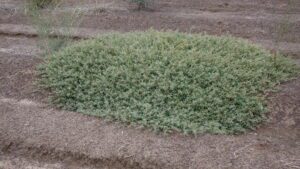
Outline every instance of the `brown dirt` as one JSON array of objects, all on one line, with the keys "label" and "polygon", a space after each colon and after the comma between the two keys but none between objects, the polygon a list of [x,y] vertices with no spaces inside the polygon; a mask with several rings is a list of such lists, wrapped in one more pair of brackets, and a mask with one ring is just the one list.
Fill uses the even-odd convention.
[{"label": "brown dirt", "polygon": [[[300,78],[282,85],[281,92],[270,96],[269,105],[270,109],[269,122],[262,126],[257,131],[238,136],[208,135],[200,135],[196,137],[184,136],[179,134],[163,135],[152,133],[146,130],[130,127],[115,123],[110,123],[100,119],[86,116],[76,113],[57,110],[45,105],[45,95],[35,88],[34,82],[36,78],[35,67],[42,60],[37,57],[26,55],[19,55],[9,53],[0,53],[0,77],[1,81],[0,92],[1,97],[0,102],[0,147],[3,153],[0,158],[4,167],[16,169],[22,166],[39,167],[44,169],[67,168],[99,168],[104,167],[113,168],[221,168],[291,168],[299,166],[298,160],[299,154],[299,137],[300,85]],[[16,45],[24,44],[24,40],[32,44],[36,43],[36,39],[20,37],[13,38],[2,35],[1,39],[6,39],[6,43],[0,43],[2,49],[8,51]],[[26,52],[25,48],[19,47],[17,53]],[[37,55],[33,51],[31,55]]]},{"label": "brown dirt", "polygon": [[[151,28],[162,30],[176,30],[186,32],[205,32],[218,35],[227,34],[249,39],[255,42],[261,42],[265,46],[273,48],[278,48],[286,54],[292,55],[296,58],[300,58],[300,5],[300,1],[296,0],[290,0],[292,5],[288,5],[288,1],[280,0],[230,0],[225,2],[221,0],[189,0],[185,1],[179,0],[159,0],[161,1],[154,0],[150,6],[151,10],[137,11],[133,5],[123,0],[116,0],[112,1],[106,0],[90,0],[86,1],[78,0],[67,0],[64,7],[57,10],[57,13],[69,11],[76,8],[84,13],[80,26],[85,31],[93,33],[97,32],[116,31],[126,32],[136,30],[145,30]],[[31,25],[29,18],[24,14],[24,1],[7,0],[0,10],[0,24]],[[286,23],[290,27],[282,33],[278,33]],[[288,19],[288,23],[283,22]],[[83,33],[83,35],[88,35],[88,33]],[[276,44],[277,40],[281,43]]]},{"label": "brown dirt", "polygon": [[[39,90],[34,83],[37,79],[35,68],[43,59],[37,57],[40,53],[37,47],[37,41],[36,37],[10,36],[0,35],[0,163],[0,167],[5,169],[34,168],[48,169],[67,168],[75,169],[84,168],[88,169],[97,168],[200,168],[244,168],[271,169],[300,168],[300,162],[300,77],[294,80],[281,85],[280,92],[269,96],[269,120],[255,131],[236,136],[214,135],[206,134],[194,136],[185,136],[177,133],[169,135],[158,134],[132,126],[127,126],[113,122],[72,112],[58,110],[46,104],[47,93]],[[154,3],[152,12],[148,11],[134,11],[133,6],[123,1],[117,1],[99,0],[100,7],[96,6],[96,9],[90,7],[96,5],[84,6],[87,11],[84,22],[80,27],[93,29],[125,31],[142,30],[152,27],[159,29],[177,29],[181,31],[201,32],[206,31],[213,34],[222,34],[228,32],[236,36],[249,38],[255,41],[269,42],[273,40],[272,28],[279,18],[287,14],[292,17],[294,25],[291,31],[282,40],[281,49],[291,51],[291,46],[296,49],[300,41],[299,24],[300,8],[299,1],[296,0],[292,8],[286,9],[286,1],[280,0],[229,0],[225,2],[221,0],[195,0],[164,0]],[[6,0],[4,5],[0,4],[0,24],[31,24],[20,11],[23,2],[15,0]],[[76,6],[80,1],[73,1],[71,5]],[[296,52],[296,59],[300,56]]]},{"label": "brown dirt", "polygon": [[[227,33],[244,38],[257,39],[275,39],[274,33],[278,28],[278,24],[283,20],[288,17],[291,23],[291,25],[285,35],[280,41],[295,42],[299,43],[300,35],[300,11],[295,9],[300,9],[300,1],[294,0],[290,7],[287,6],[287,1],[277,0],[270,0],[266,1],[260,0],[242,0],[244,1],[231,0],[225,3],[220,0],[204,0],[200,1],[196,0],[180,1],[181,0],[171,1],[164,0],[158,2],[154,1],[153,11],[132,11],[130,6],[122,1],[113,1],[110,3],[102,0],[95,5],[95,1],[90,0],[90,4],[80,8],[86,12],[82,20],[81,27],[121,31],[143,30],[151,28],[160,29],[166,29],[177,30],[187,32],[207,32],[211,34],[222,34]],[[19,6],[13,3],[2,10],[3,15],[0,18],[0,23],[30,24],[29,20],[19,8],[16,12],[12,6]],[[72,5],[79,7],[82,2],[76,0]]]},{"label": "brown dirt", "polygon": [[[101,119],[87,116],[76,113],[57,110],[38,102],[27,99],[1,97],[0,102],[0,139],[1,149],[6,160],[5,165],[9,164],[15,158],[24,158],[29,161],[34,159],[43,164],[52,162],[66,167],[77,166],[119,168],[233,168],[292,168],[299,165],[298,161],[299,153],[299,114],[300,78],[284,85],[280,93],[271,99],[270,110],[271,108],[270,121],[257,131],[238,136],[211,135],[207,134],[194,137],[177,134],[167,135],[156,134],[146,130],[125,126],[121,124],[107,122]],[[18,93],[30,93],[30,89],[26,88],[20,91],[11,91]],[[15,65],[11,62],[10,66]]]}]

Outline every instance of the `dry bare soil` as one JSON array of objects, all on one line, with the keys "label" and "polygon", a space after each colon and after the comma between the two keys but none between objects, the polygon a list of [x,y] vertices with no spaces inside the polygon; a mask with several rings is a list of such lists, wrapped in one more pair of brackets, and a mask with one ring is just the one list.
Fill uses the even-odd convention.
[{"label": "dry bare soil", "polygon": [[[146,130],[75,113],[58,110],[46,104],[47,93],[38,89],[35,84],[36,78],[35,68],[41,61],[37,38],[30,21],[24,14],[23,8],[24,2],[17,0],[1,0],[0,7],[0,130],[0,167],[5,169],[34,168],[42,169],[77,168],[188,168],[196,169],[227,168],[271,169],[300,168],[300,78],[282,84],[278,93],[269,94],[269,120],[262,125],[255,131],[240,135],[234,136],[204,134],[195,136],[186,136],[176,133],[168,135],[159,134]],[[161,30],[171,29],[186,32],[204,32],[217,35],[228,33],[238,37],[246,38],[271,49],[278,49],[282,52],[292,57],[299,63],[300,55],[300,0],[294,0],[290,6],[283,0],[207,0],[167,0],[155,1],[150,6],[151,10],[137,11],[134,5],[122,0],[99,0],[87,1],[69,0],[61,10],[66,11],[70,9],[79,7],[85,14],[78,30],[83,31],[75,36],[84,38],[108,31],[119,31],[123,32],[153,28]],[[290,24],[289,30],[279,39],[276,32],[282,20],[289,18]]]}]

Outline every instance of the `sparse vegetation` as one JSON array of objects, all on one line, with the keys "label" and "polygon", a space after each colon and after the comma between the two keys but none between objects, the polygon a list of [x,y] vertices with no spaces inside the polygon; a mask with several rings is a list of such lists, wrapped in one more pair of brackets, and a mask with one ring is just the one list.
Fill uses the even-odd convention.
[{"label": "sparse vegetation", "polygon": [[[279,56],[279,46],[280,42],[283,42],[285,38],[287,38],[288,33],[293,30],[293,25],[290,20],[291,19],[289,14],[285,14],[281,19],[276,22],[275,23],[274,29],[273,32],[273,36],[275,45],[275,49],[273,50],[274,56],[275,58],[278,54]],[[291,0],[287,0],[287,8],[292,11],[293,6],[294,6],[295,1]]]},{"label": "sparse vegetation", "polygon": [[150,0],[131,0],[131,2],[135,3],[139,6],[138,7],[139,10],[146,9],[150,2]]},{"label": "sparse vegetation", "polygon": [[[63,2],[59,0],[28,0],[26,7],[26,12],[28,16],[30,16],[32,22],[36,29],[38,33],[40,42],[39,45],[44,53],[44,55],[48,55],[53,53],[66,46],[71,40],[70,35],[72,32],[71,28],[79,24],[80,17],[80,13],[76,10],[69,12],[59,12],[59,8]],[[52,37],[55,36],[55,38]]]},{"label": "sparse vegetation", "polygon": [[30,11],[40,9],[47,8],[51,6],[55,6],[61,1],[57,0],[27,0],[27,6]]},{"label": "sparse vegetation", "polygon": [[95,40],[88,40],[69,47],[49,57],[40,68],[41,82],[42,86],[51,90],[53,94],[52,102],[63,109],[70,110],[152,128],[161,131],[181,131],[185,133],[236,133],[255,128],[264,119],[266,110],[264,99],[264,92],[273,89],[278,83],[295,75],[298,69],[288,59],[278,56],[275,62],[271,54],[267,51],[243,40],[230,37],[217,37],[206,35],[187,34],[172,32],[163,32],[149,31],[121,34],[111,34],[102,36]]}]

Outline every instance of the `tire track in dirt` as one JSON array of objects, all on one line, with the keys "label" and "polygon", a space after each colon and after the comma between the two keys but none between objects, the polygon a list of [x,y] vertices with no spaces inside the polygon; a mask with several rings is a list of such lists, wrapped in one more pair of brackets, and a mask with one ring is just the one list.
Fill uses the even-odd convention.
[{"label": "tire track in dirt", "polygon": [[[145,11],[136,11],[130,10],[130,4],[117,1],[110,2],[103,0],[96,3],[92,0],[90,5],[78,2],[74,2],[71,6],[67,4],[62,8],[56,11],[57,13],[77,9],[83,10],[84,14],[82,20],[81,29],[91,30],[119,31],[124,32],[136,30],[145,30],[151,28],[167,30],[165,29],[177,30],[185,32],[206,32],[210,34],[228,34],[257,41],[273,41],[267,42],[266,47],[278,41],[282,42],[282,46],[286,46],[287,50],[291,50],[294,52],[284,52],[296,56],[300,54],[295,54],[295,47],[290,48],[285,44],[290,43],[296,43],[300,44],[300,12],[292,12],[291,8],[300,8],[297,1],[290,8],[286,2],[279,1],[275,2],[267,1],[263,2],[259,0],[255,1],[247,1],[237,2],[233,0],[227,2],[230,6],[223,6],[217,11],[203,10],[197,7],[213,6],[217,6],[222,1],[215,0],[211,2],[204,0],[201,1],[201,5],[195,1],[191,0],[184,5],[181,1],[163,1],[156,4],[153,12]],[[5,24],[17,24],[30,25],[30,21],[21,11],[12,13],[4,11],[2,16],[0,16],[0,23]],[[228,11],[225,9],[233,7],[229,4],[240,6],[253,6],[249,9],[255,9],[255,11],[250,10]],[[285,31],[284,35],[278,35],[283,23],[288,18],[289,29]],[[284,13],[277,12],[279,8],[286,11]],[[278,48],[282,49],[284,47],[278,47],[273,45],[273,48]],[[19,4],[19,9],[22,9],[22,4]],[[83,33],[83,36],[88,36],[88,33]],[[269,7],[273,7],[273,10],[269,10]],[[183,6],[178,6],[179,3]]]},{"label": "tire track in dirt", "polygon": [[[259,39],[253,38],[255,39],[248,39],[251,41],[255,43],[257,43],[266,48],[270,50],[279,50],[279,51],[296,59],[300,59],[300,43],[280,42],[276,43],[271,40]],[[26,38],[33,38],[38,36],[37,32],[36,31],[32,26],[26,25],[4,24],[0,24],[0,36],[9,36],[13,37],[16,36],[20,36]],[[99,29],[79,28],[71,28],[71,34],[67,35],[68,36],[76,40],[77,39],[85,39],[94,38],[101,35],[107,33],[116,32],[118,31],[104,30]],[[0,52],[9,53],[22,54],[27,53],[30,51],[37,50],[39,49],[35,49],[34,44],[30,46],[22,47],[20,48],[16,46],[17,47],[6,47],[4,48],[0,46]],[[61,28],[57,28],[55,32],[53,32],[50,36],[54,38],[58,36],[64,36],[61,30]],[[22,48],[26,48],[23,51]]]},{"label": "tire track in dirt", "polygon": [[[159,135],[146,131],[141,131],[137,129],[125,127],[119,124],[106,122],[100,119],[87,116],[77,113],[56,110],[43,104],[26,99],[18,100],[0,97],[0,102],[0,136],[1,150],[7,154],[17,154],[33,158],[42,157],[47,160],[53,159],[67,163],[75,163],[76,161],[83,164],[100,165],[112,168],[197,168],[200,166],[204,168],[246,168],[251,166],[254,168],[284,168],[286,164],[296,158],[299,153],[299,148],[297,144],[298,135],[297,128],[287,128],[287,132],[282,126],[283,122],[279,128],[272,126],[262,129],[257,132],[239,136],[205,135],[199,136],[195,138],[177,135],[178,134],[167,136]],[[300,92],[299,79],[294,82],[294,88],[298,93]],[[295,104],[299,98],[290,97],[286,103]],[[295,92],[292,88],[289,92]]]},{"label": "tire track in dirt", "polygon": [[[185,9],[206,11],[217,12],[221,11],[232,12],[248,11],[251,12],[259,10],[263,10],[267,12],[286,13],[299,13],[300,1],[296,0],[282,1],[284,0],[225,0],[227,1],[221,0],[162,0],[150,0],[150,8],[154,8],[160,10],[179,9]],[[90,4],[97,5],[101,6],[101,4],[106,4],[111,7],[125,7],[130,9],[137,7],[128,1],[120,0],[113,0],[115,1],[107,0],[84,0],[86,1],[78,0],[64,0],[64,4],[70,6],[74,6],[78,5],[83,6],[88,6],[85,4]],[[6,8],[21,7],[25,5],[25,1],[13,0],[5,0],[1,7]],[[291,5],[293,6],[287,9],[289,1]]]}]

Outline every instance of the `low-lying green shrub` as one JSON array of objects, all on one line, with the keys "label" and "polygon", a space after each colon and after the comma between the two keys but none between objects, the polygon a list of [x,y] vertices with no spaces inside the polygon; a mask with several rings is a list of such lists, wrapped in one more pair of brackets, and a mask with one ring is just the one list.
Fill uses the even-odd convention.
[{"label": "low-lying green shrub", "polygon": [[257,46],[243,40],[230,37],[218,37],[206,35],[188,34],[173,32],[163,32],[150,31],[120,34],[111,34],[102,36],[94,40],[88,40],[69,47],[49,57],[40,68],[41,84],[52,91],[53,95],[52,102],[65,109],[148,127],[156,130],[167,131],[181,131],[185,133],[232,133],[243,132],[249,129],[253,129],[264,120],[266,109],[264,99],[264,92],[271,90],[281,81],[292,77],[299,70],[288,59],[281,57],[274,58],[269,52]]}]

